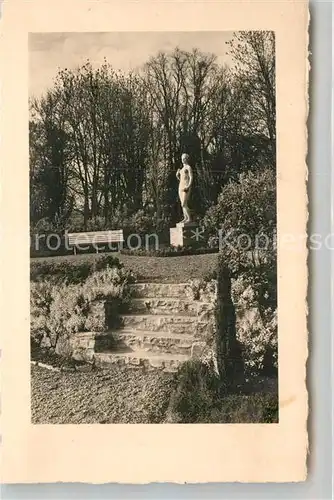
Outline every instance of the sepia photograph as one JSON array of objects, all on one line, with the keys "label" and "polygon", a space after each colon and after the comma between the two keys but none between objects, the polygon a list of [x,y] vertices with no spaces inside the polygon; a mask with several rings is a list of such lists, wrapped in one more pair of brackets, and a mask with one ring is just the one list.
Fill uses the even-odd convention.
[{"label": "sepia photograph", "polygon": [[29,33],[29,132],[31,424],[275,424],[279,423],[278,382],[277,239],[276,107],[275,32],[257,31],[131,32],[65,32]]}]

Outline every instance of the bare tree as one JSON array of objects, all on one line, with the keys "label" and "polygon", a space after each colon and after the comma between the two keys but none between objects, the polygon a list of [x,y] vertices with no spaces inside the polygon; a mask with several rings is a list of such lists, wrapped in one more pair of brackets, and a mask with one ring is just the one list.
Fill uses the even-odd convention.
[{"label": "bare tree", "polygon": [[210,176],[204,152],[210,141],[210,128],[207,127],[211,111],[210,104],[219,84],[219,71],[213,54],[205,54],[195,49],[189,52],[176,48],[173,52],[169,53],[160,52],[156,57],[151,58],[144,68],[144,80],[151,106],[154,111],[154,121],[157,127],[162,126],[164,138],[162,142],[163,148],[163,156],[162,160],[167,169],[166,205],[174,207],[177,200],[175,173],[179,165],[181,152],[189,153],[201,179],[201,183],[196,187],[202,191],[200,199],[206,199],[210,190]]},{"label": "bare tree", "polygon": [[70,165],[72,153],[70,139],[67,133],[64,118],[62,104],[56,92],[49,90],[43,99],[31,101],[32,118],[29,124],[30,171],[31,207],[33,221],[47,217],[52,225],[60,226],[67,218],[72,206],[72,199],[69,188],[71,175]]},{"label": "bare tree", "polygon": [[271,152],[271,160],[273,165],[275,164],[276,150],[276,88],[275,81],[276,77],[275,66],[275,36],[274,32],[266,31],[243,31],[235,33],[231,43],[229,41],[230,51],[237,64],[236,70],[238,73],[248,85],[248,91],[252,110],[252,114],[249,118],[249,125],[257,128],[258,133],[264,133],[268,138],[270,142]]},{"label": "bare tree", "polygon": [[[106,61],[95,70],[89,62],[74,70],[60,70],[52,88],[31,106],[33,112],[30,127],[31,177],[36,199],[32,207],[32,218],[48,213],[53,218],[69,213],[75,200],[75,210],[82,213],[84,227],[95,225],[91,220],[101,219],[99,223],[109,227],[115,213],[125,212],[131,215],[146,206],[153,207],[156,219],[177,218],[179,209],[176,173],[183,152],[189,153],[195,174],[194,188],[192,193],[197,215],[202,215],[216,200],[222,186],[243,171],[254,170],[266,164],[275,165],[275,83],[274,34],[267,32],[241,32],[235,34],[229,46],[237,65],[229,69],[218,65],[215,56],[198,50],[186,51],[177,48],[167,53],[161,52],[147,62],[140,72],[128,74],[116,71]],[[43,207],[43,199],[48,199],[48,203]]]}]

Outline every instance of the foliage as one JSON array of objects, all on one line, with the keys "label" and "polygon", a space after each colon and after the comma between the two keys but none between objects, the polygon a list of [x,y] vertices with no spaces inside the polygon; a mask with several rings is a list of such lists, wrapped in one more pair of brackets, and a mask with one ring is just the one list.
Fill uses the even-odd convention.
[{"label": "foliage", "polygon": [[83,294],[85,299],[89,302],[101,299],[107,299],[124,296],[125,285],[134,282],[134,277],[131,271],[115,267],[108,267],[100,271],[97,271],[90,275],[85,281]]},{"label": "foliage", "polygon": [[256,298],[256,294],[250,285],[240,276],[238,279],[234,281],[232,289],[233,299],[238,308],[237,337],[242,346],[244,364],[247,376],[254,376],[262,373],[271,374],[277,372],[277,354],[278,346],[277,323],[277,308],[273,309],[269,307],[260,314],[259,306]]},{"label": "foliage", "polygon": [[198,361],[191,360],[183,364],[175,378],[175,388],[171,395],[165,421],[169,423],[273,423],[278,422],[278,398],[276,393],[229,394],[223,391],[219,381],[212,368]]},{"label": "foliage", "polygon": [[54,286],[51,282],[47,281],[41,283],[31,282],[30,289],[30,331],[32,347],[39,346],[42,340],[44,335],[49,333],[49,322],[50,308],[53,300]]},{"label": "foliage", "polygon": [[53,296],[53,300],[50,307],[49,322],[49,336],[52,347],[56,347],[58,341],[61,336],[67,338],[73,333],[84,330],[85,322],[88,310],[88,305],[85,300],[83,293],[83,289],[82,285],[72,285],[60,284],[59,286],[54,288]]},{"label": "foliage", "polygon": [[47,219],[50,224],[58,226],[67,219],[73,207],[74,202],[73,195],[69,190],[71,172],[67,167],[72,158],[70,139],[65,124],[64,107],[57,92],[48,92],[46,96],[32,103],[32,106],[38,114],[39,119],[29,121],[30,168],[30,184],[34,194],[30,199],[30,208],[32,221]]},{"label": "foliage", "polygon": [[[105,302],[113,303],[112,314],[117,315],[123,302],[127,297],[126,285],[134,280],[131,272],[118,267],[107,267],[102,270],[93,272],[85,281],[73,284],[62,281],[56,284],[49,280],[31,282],[31,336],[35,344],[39,344],[47,339],[50,346],[55,348],[59,340],[66,341],[74,333],[80,331],[102,331],[107,327],[106,323]],[[116,321],[115,317],[111,320]]]},{"label": "foliage", "polygon": [[188,286],[186,292],[192,300],[203,300],[207,302],[215,302],[217,298],[217,286],[216,279],[211,279],[211,276],[206,276],[201,279],[196,278],[188,281]]},{"label": "foliage", "polygon": [[42,282],[32,282],[30,299],[31,309],[31,338],[34,339],[34,344],[40,345],[42,341],[46,346],[55,348],[60,335],[66,335],[84,328],[85,320],[85,302],[82,291],[82,285],[68,285],[61,283],[56,285],[48,280]]},{"label": "foliage", "polygon": [[[68,193],[76,198],[76,206],[83,212],[85,226],[89,218],[101,215],[107,220],[111,210],[116,207],[115,203],[119,203],[119,194],[122,193],[122,203],[130,203],[134,209],[139,209],[142,203],[142,193],[141,186],[145,164],[149,130],[148,109],[143,104],[142,83],[137,75],[126,76],[116,72],[105,62],[96,71],[89,62],[74,71],[64,69],[59,71],[53,87],[39,100],[35,100],[31,103],[32,117],[32,126],[42,126],[41,134],[31,141],[32,160],[40,157],[37,145],[42,140],[46,121],[51,123],[54,116],[60,116],[62,121],[58,124],[58,135],[65,136],[68,144],[68,156],[62,155],[62,171],[66,176]],[[52,156],[45,150],[49,162],[52,167]],[[37,161],[33,166],[34,170],[38,170],[39,166]],[[46,108],[45,103],[50,103]]]},{"label": "foliage", "polygon": [[121,228],[136,232],[165,229],[168,216],[174,222],[180,214],[175,173],[180,163],[181,152],[189,153],[195,174],[192,193],[198,215],[203,215],[208,207],[215,203],[221,186],[234,179],[242,172],[255,171],[267,163],[273,171],[275,164],[275,41],[272,32],[235,32],[229,48],[236,64],[230,69],[221,66],[214,55],[203,53],[197,49],[187,51],[176,48],[169,52],[161,52],[152,57],[138,71],[127,74],[115,70],[106,61],[96,70],[89,61],[75,70],[61,68],[54,83],[41,98],[31,100],[30,149],[31,223],[47,219],[53,230],[99,228]]},{"label": "foliage", "polygon": [[234,277],[242,276],[246,286],[250,285],[254,291],[261,315],[263,316],[268,308],[276,309],[277,292],[276,243],[276,181],[274,173],[268,168],[256,174],[252,172],[240,175],[238,182],[231,182],[223,188],[216,205],[209,210],[204,219],[204,224],[208,232],[216,238],[220,230],[220,254],[221,264],[228,267]]},{"label": "foliage", "polygon": [[31,260],[30,269],[30,279],[33,281],[41,281],[46,280],[55,283],[63,282],[75,284],[82,283],[95,271],[100,271],[107,268],[116,268],[118,269],[122,267],[118,259],[110,255],[100,255],[98,258],[90,259],[73,260],[69,261],[64,259],[60,261],[51,259],[40,261]]},{"label": "foliage", "polygon": [[222,398],[219,409],[213,408],[209,417],[205,416],[200,417],[200,422],[207,423],[228,423],[232,424],[245,423],[278,423],[279,419],[279,413],[278,398],[276,394],[256,393],[251,395],[235,394],[226,395]]},{"label": "foliage", "polygon": [[221,248],[225,247],[230,253],[240,260],[242,253],[252,252],[251,258],[261,257],[260,252],[254,253],[260,246],[264,247],[264,251],[269,248],[273,249],[276,224],[276,181],[275,174],[269,169],[265,169],[260,172],[254,173],[240,174],[237,182],[231,182],[224,186],[218,198],[217,204],[208,211],[203,221],[205,227],[211,235],[217,238],[216,243],[219,243],[219,230],[221,234]]},{"label": "foliage", "polygon": [[197,360],[191,360],[184,363],[181,367],[177,375],[176,388],[172,394],[167,412],[167,421],[181,423],[195,423],[209,418],[211,411],[219,404],[220,392],[220,382],[211,367]]},{"label": "foliage", "polygon": [[198,255],[214,253],[218,253],[218,248],[196,247],[176,247],[168,246],[163,248],[153,249],[142,248],[134,249],[121,249],[119,253],[126,255],[141,256],[164,257],[172,257],[184,255]]},{"label": "foliage", "polygon": [[71,232],[112,230],[123,229],[123,233],[128,234],[139,234],[137,235],[149,234],[153,232],[159,233],[165,230],[168,225],[168,219],[162,219],[158,217],[156,213],[151,211],[147,208],[130,213],[126,205],[114,210],[112,214],[109,215],[107,219],[101,216],[97,216],[88,219],[85,224],[83,216],[78,213],[73,214],[71,218],[69,218],[67,225],[67,230]]}]

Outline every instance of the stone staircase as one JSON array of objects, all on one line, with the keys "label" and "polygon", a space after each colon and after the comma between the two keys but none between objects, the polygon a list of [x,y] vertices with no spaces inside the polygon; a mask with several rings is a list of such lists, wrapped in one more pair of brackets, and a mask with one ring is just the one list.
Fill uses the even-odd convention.
[{"label": "stone staircase", "polygon": [[125,364],[131,367],[143,367],[149,370],[158,369],[169,372],[177,371],[182,363],[192,358],[201,356],[207,345],[206,339],[212,332],[214,315],[213,310],[213,304],[204,300],[195,300],[191,297],[187,283],[137,283],[130,286],[131,297],[125,314],[121,315],[119,328],[90,336],[88,332],[78,334],[77,341],[77,358],[80,358],[80,347],[90,349],[90,356],[99,364],[110,363]]}]

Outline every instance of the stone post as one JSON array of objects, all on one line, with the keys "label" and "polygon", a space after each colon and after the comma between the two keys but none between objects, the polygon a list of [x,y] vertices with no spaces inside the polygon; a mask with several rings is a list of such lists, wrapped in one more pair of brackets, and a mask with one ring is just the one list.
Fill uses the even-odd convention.
[{"label": "stone post", "polygon": [[232,300],[231,291],[231,278],[230,273],[227,267],[219,262],[218,275],[218,285],[217,322],[217,335],[216,339],[217,345],[217,359],[219,372],[224,388],[228,389],[242,377],[243,377],[244,371],[241,349],[236,336],[236,316],[235,307]]}]

